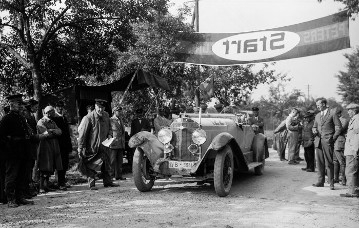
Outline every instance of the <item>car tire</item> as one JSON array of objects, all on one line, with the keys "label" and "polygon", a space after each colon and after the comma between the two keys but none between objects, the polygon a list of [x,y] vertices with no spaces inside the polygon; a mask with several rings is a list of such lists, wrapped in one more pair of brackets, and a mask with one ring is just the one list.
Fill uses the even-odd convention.
[{"label": "car tire", "polygon": [[215,159],[214,170],[214,184],[215,190],[218,196],[223,197],[227,196],[229,193],[232,185],[234,170],[234,164],[233,153],[231,147],[227,145],[222,151],[218,152]]},{"label": "car tire", "polygon": [[265,161],[263,158],[262,165],[260,165],[254,168],[254,171],[255,175],[259,176],[262,175],[263,175],[265,163]]},{"label": "car tire", "polygon": [[134,154],[133,158],[132,169],[135,186],[136,186],[138,190],[142,192],[146,192],[151,190],[154,184],[154,178],[150,176],[150,170],[151,166],[150,162],[142,150],[137,148]]}]

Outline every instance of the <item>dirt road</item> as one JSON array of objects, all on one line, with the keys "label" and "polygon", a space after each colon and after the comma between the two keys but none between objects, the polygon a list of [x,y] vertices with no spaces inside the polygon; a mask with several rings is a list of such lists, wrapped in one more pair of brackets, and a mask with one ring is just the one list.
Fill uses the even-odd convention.
[{"label": "dirt road", "polygon": [[322,188],[315,188],[310,185],[316,181],[317,173],[308,173],[301,170],[305,162],[298,165],[289,165],[285,162],[280,162],[275,152],[271,151],[263,176],[255,176],[253,172],[242,175],[234,181],[230,195],[224,198],[219,197],[214,193],[214,188],[208,185],[182,184],[171,181],[157,181],[152,191],[147,193],[140,193],[134,185],[130,173],[127,180],[118,182],[122,185],[118,188],[104,188],[100,185],[99,191],[89,191],[85,185],[74,186],[65,192],[56,192],[35,197],[35,206],[23,206],[13,209],[9,209],[4,205],[0,205],[0,227],[142,227],[221,227],[225,228],[236,227],[345,227],[355,228],[359,226],[359,198],[342,198],[338,195],[345,192],[345,188],[337,184],[334,191],[330,190],[327,184]]}]

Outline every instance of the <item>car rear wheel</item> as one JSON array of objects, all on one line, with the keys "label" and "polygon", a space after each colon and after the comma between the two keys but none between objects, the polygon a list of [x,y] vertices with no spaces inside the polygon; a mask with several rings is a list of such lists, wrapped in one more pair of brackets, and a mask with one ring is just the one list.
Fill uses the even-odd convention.
[{"label": "car rear wheel", "polygon": [[214,167],[214,184],[215,190],[218,196],[223,197],[228,195],[230,191],[233,179],[234,168],[233,153],[230,146],[227,145],[225,148],[216,155]]},{"label": "car rear wheel", "polygon": [[154,184],[154,178],[150,176],[152,169],[150,162],[141,149],[136,149],[135,154],[134,152],[133,160],[132,169],[134,181],[136,186],[139,191],[143,192],[150,191],[152,188]]}]

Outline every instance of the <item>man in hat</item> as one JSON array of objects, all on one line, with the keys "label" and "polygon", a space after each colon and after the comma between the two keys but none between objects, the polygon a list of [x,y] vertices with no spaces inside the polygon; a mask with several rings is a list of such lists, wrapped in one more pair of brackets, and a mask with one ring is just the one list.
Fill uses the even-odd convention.
[{"label": "man in hat", "polygon": [[251,124],[254,128],[258,128],[258,133],[260,133],[264,134],[264,124],[263,117],[262,119],[259,115],[259,109],[258,107],[254,107],[252,108],[253,116],[248,119],[248,122],[250,126]]},{"label": "man in hat", "polygon": [[316,106],[320,112],[316,115],[313,127],[313,132],[315,136],[316,157],[318,170],[318,178],[317,183],[313,184],[314,187],[324,187],[325,177],[325,170],[328,177],[328,181],[330,185],[330,189],[334,191],[334,171],[333,158],[334,144],[340,134],[342,127],[341,123],[337,115],[334,110],[327,107],[327,100],[324,98],[318,98],[316,101]]},{"label": "man in hat", "polygon": [[10,112],[4,116],[0,124],[0,139],[5,145],[4,152],[3,150],[5,161],[5,191],[8,203],[8,207],[13,208],[23,204],[33,204],[33,201],[26,200],[24,197],[24,193],[26,180],[26,166],[28,161],[31,157],[29,149],[30,143],[30,138],[32,137],[32,133],[26,122],[26,119],[21,115],[20,111],[23,105],[22,94],[15,94],[17,95],[8,96],[7,99],[10,104]]},{"label": "man in hat", "polygon": [[341,197],[359,197],[358,193],[355,189],[358,185],[358,179],[359,157],[359,104],[352,103],[347,106],[348,113],[350,117],[347,134],[345,145],[344,154],[346,158],[346,167],[345,171],[347,182],[348,188],[346,194],[340,194]]},{"label": "man in hat", "polygon": [[95,179],[97,172],[101,171],[103,180],[104,187],[115,187],[120,186],[113,183],[109,173],[110,169],[111,170],[109,162],[108,153],[106,152],[107,148],[101,143],[106,139],[111,137],[111,127],[109,115],[105,111],[105,107],[108,101],[100,99],[95,99],[95,110],[85,116],[82,121],[82,126],[79,130],[78,147],[78,152],[81,159],[79,165],[79,169],[82,174],[88,177],[88,182],[90,190],[98,190],[95,186]]},{"label": "man in hat", "polygon": [[121,115],[122,108],[119,106],[115,106],[112,111],[113,111],[113,115],[110,119],[111,124],[112,136],[114,139],[113,143],[110,146],[109,154],[110,156],[111,171],[110,173],[111,177],[113,177],[117,180],[125,180],[127,179],[123,177],[123,171],[122,167],[123,163],[123,155],[125,148],[125,128]]},{"label": "man in hat", "polygon": [[348,128],[349,121],[345,118],[342,115],[342,110],[340,107],[336,108],[336,112],[342,125],[342,129],[339,135],[337,140],[335,141],[334,148],[333,165],[334,163],[334,183],[339,183],[341,180],[341,184],[344,186],[346,185],[345,168],[346,164],[345,163],[345,159],[344,152],[346,136]]},{"label": "man in hat", "polygon": [[314,139],[314,135],[312,131],[312,130],[314,123],[314,110],[310,110],[305,113],[303,117],[304,121],[303,120],[302,139],[302,143],[304,150],[304,155],[306,163],[306,167],[301,169],[304,171],[309,172],[314,172],[315,170],[315,154]]},{"label": "man in hat", "polygon": [[67,118],[64,115],[64,102],[60,101],[58,101],[55,105],[55,111],[56,111],[54,116],[52,119],[60,129],[61,129],[62,133],[58,138],[58,140],[60,148],[62,164],[63,169],[59,171],[58,172],[58,186],[60,190],[67,190],[68,185],[66,185],[66,172],[68,168],[69,164],[69,155],[72,151],[71,132],[71,130],[69,126]]}]

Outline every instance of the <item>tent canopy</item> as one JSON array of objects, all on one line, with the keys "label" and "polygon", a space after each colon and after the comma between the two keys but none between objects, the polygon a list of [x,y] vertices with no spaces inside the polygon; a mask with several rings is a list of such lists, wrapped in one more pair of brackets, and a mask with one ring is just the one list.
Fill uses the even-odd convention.
[{"label": "tent canopy", "polygon": [[129,89],[130,91],[134,91],[146,88],[148,87],[159,88],[166,90],[170,90],[167,80],[158,76],[140,69],[141,70],[134,71],[126,75],[118,80],[106,85],[98,86],[73,86],[63,89],[57,91],[51,94],[45,95],[43,101],[42,106],[45,106],[49,104],[53,104],[60,100],[65,103],[65,108],[67,111],[67,115],[71,123],[75,123],[79,121],[86,113],[86,106],[90,104],[94,104],[94,99],[98,98],[103,99],[108,101],[108,107],[104,107],[108,110],[111,110],[111,105],[112,99],[111,92],[116,91],[125,91],[135,73],[135,76]]}]

